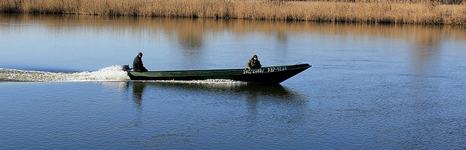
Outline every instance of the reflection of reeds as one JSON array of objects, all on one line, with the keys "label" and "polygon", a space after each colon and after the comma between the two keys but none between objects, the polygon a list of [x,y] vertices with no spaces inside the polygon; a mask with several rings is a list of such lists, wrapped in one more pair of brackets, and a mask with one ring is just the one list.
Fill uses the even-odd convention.
[{"label": "reflection of reeds", "polygon": [[371,0],[325,1],[283,1],[261,0],[104,0],[2,0],[0,3],[0,12],[21,13],[62,14],[97,15],[110,16],[141,16],[164,17],[186,17],[231,18],[254,19],[281,20],[298,20],[332,22],[350,22],[373,23],[402,23],[425,24],[466,24],[466,6],[464,3],[459,5],[447,5],[442,1],[428,0],[420,0],[415,3],[404,1],[384,1],[372,2]]},{"label": "reflection of reeds", "polygon": [[[270,21],[252,20],[223,20],[201,19],[177,19],[155,18],[144,18],[122,17],[115,18],[111,17],[85,16],[79,16],[75,17],[16,15],[10,15],[4,16],[0,15],[0,23],[5,22],[15,22],[25,24],[37,24],[41,26],[47,27],[49,31],[58,33],[75,31],[84,28],[98,32],[105,30],[112,30],[117,33],[122,34],[129,34],[136,37],[155,38],[161,30],[172,40],[177,40],[188,48],[196,48],[190,47],[190,43],[182,43],[187,41],[192,43],[201,42],[206,34],[223,34],[227,31],[240,37],[246,36],[252,32],[258,32],[271,35],[284,36],[279,34],[280,32],[287,33],[316,33],[324,35],[338,35],[371,36],[412,41],[424,41],[433,37],[444,38],[460,41],[466,41],[466,29],[462,26],[441,26],[419,25],[378,25],[356,24],[327,24],[307,22],[289,22],[289,23]],[[8,28],[11,30],[0,30],[3,32],[15,32],[12,27],[6,26],[0,26],[0,28]],[[283,37],[277,37],[277,39],[283,39]]]}]

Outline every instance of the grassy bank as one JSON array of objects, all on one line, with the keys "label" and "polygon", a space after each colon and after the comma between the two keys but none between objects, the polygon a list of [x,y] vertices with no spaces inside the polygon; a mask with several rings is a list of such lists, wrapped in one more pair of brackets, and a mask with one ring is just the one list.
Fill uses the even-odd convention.
[{"label": "grassy bank", "polygon": [[214,18],[253,19],[299,21],[336,22],[379,23],[420,24],[445,24],[466,25],[466,5],[464,2],[460,4],[449,4],[431,1],[406,2],[402,1],[382,1],[374,2],[369,0],[365,1],[283,1],[257,0],[2,0],[0,3],[0,12],[7,13],[61,14],[84,15],[119,16],[138,16],[161,17],[190,17],[195,18],[199,17]]}]

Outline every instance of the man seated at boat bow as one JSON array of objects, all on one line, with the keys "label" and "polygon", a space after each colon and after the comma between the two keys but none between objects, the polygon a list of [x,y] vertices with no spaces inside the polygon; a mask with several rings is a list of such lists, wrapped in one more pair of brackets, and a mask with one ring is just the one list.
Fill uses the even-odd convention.
[{"label": "man seated at boat bow", "polygon": [[247,65],[248,69],[257,69],[261,68],[261,65],[259,60],[258,59],[257,55],[253,55],[253,56],[249,61]]}]

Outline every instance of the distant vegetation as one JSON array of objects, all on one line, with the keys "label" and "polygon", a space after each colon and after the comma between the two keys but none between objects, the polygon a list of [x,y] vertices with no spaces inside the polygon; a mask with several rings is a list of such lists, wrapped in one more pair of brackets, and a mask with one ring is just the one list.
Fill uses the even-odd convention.
[{"label": "distant vegetation", "polygon": [[0,0],[0,12],[7,13],[53,14],[116,16],[137,16],[160,17],[184,17],[195,18],[240,19],[277,20],[292,21],[340,22],[371,23],[423,24],[445,24],[466,25],[466,3],[462,0],[320,0],[316,1],[294,0]]}]

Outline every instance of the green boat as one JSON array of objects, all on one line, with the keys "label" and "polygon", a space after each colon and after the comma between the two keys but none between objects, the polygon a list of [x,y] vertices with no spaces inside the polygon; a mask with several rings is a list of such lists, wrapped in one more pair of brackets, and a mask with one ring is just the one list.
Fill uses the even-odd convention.
[{"label": "green boat", "polygon": [[298,64],[296,65],[272,66],[268,67],[264,67],[257,69],[223,69],[201,70],[188,70],[166,71],[156,71],[140,72],[128,71],[128,75],[131,80],[185,80],[183,81],[192,80],[224,79],[228,80],[241,81],[250,83],[267,84],[278,84],[291,77],[311,67],[311,65],[307,64]]}]

